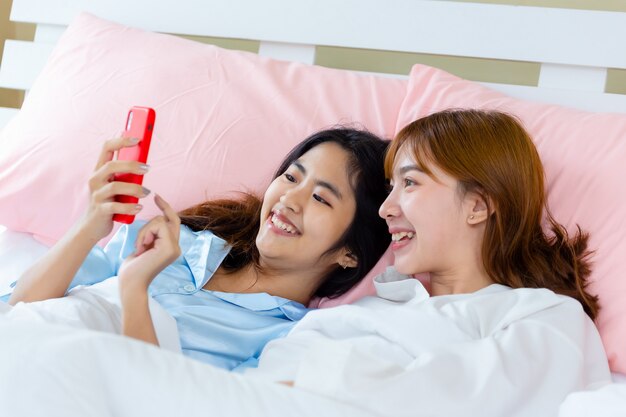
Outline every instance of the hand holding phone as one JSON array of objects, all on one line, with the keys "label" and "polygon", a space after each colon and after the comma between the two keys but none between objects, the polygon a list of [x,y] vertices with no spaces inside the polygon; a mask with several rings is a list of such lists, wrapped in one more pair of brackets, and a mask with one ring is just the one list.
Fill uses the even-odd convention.
[{"label": "hand holding phone", "polygon": [[[146,164],[155,122],[155,112],[152,108],[135,106],[129,111],[126,121],[125,129],[122,135],[124,137],[139,139],[139,142],[134,146],[122,148],[118,151],[117,160],[131,160]],[[122,181],[142,185],[143,179],[143,175],[125,173],[123,174],[115,174],[114,181]],[[113,220],[122,223],[129,224],[134,221],[135,216],[126,214],[114,214]],[[133,196],[121,195],[117,195],[114,200],[118,202],[134,204],[138,203],[138,198]]]}]

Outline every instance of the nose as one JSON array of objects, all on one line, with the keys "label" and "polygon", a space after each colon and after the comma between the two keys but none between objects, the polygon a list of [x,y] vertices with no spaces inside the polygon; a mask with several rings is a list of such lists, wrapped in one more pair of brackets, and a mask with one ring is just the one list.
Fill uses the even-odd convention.
[{"label": "nose", "polygon": [[389,219],[394,217],[398,217],[400,213],[400,209],[395,199],[395,195],[392,191],[387,197],[380,207],[379,210],[379,216],[384,219]]},{"label": "nose", "polygon": [[287,209],[295,213],[300,213],[302,209],[302,199],[303,193],[300,187],[295,187],[285,191],[281,196],[279,200],[282,205]]}]

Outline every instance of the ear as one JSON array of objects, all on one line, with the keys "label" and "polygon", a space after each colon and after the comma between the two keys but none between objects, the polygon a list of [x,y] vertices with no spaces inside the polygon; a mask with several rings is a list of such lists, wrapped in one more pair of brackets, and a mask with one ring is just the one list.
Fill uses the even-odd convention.
[{"label": "ear", "polygon": [[466,196],[466,213],[467,223],[471,225],[476,225],[486,221],[493,213],[494,209],[492,201],[486,195],[476,192],[469,192]]},{"label": "ear", "polygon": [[346,249],[341,250],[337,260],[337,263],[343,268],[354,268],[358,265],[358,261],[357,256],[352,253]]}]

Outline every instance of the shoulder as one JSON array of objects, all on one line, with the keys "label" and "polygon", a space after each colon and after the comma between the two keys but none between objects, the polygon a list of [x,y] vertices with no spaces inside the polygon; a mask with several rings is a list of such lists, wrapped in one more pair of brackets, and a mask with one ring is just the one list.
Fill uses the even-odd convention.
[{"label": "shoulder", "polygon": [[546,288],[519,288],[513,289],[506,292],[508,299],[514,302],[516,307],[522,309],[523,306],[530,312],[555,311],[575,311],[584,313],[582,306],[576,299],[568,296],[557,294],[553,291]]},{"label": "shoulder", "polygon": [[472,298],[471,309],[482,323],[491,323],[491,332],[506,328],[523,323],[534,326],[551,326],[558,328],[564,323],[568,323],[575,327],[586,326],[586,322],[590,320],[584,311],[581,304],[573,298],[555,293],[549,289],[541,288],[523,288],[513,289],[502,286],[496,290],[479,292]]}]

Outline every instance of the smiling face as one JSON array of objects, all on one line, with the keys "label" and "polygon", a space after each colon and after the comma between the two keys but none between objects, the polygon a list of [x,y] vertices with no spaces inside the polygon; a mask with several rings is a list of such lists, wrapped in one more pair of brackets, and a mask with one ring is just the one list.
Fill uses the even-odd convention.
[{"label": "smiling face", "polygon": [[279,176],[271,183],[264,196],[261,212],[261,225],[256,241],[260,256],[260,265],[278,269],[297,268],[304,271],[319,270],[321,274],[344,262],[346,250],[342,248],[330,255],[323,255],[336,244],[352,222],[356,209],[356,201],[348,173],[349,155],[341,146],[331,142],[326,142],[312,148],[291,164],[283,174]]},{"label": "smiling face", "polygon": [[472,208],[458,192],[458,181],[435,166],[428,166],[435,178],[424,172],[404,146],[398,152],[394,161],[391,181],[392,191],[381,207],[379,213],[387,222],[392,238],[392,247],[395,257],[394,266],[400,273],[411,274],[426,272],[442,274],[453,273],[455,268],[461,263],[467,251],[467,226],[468,210]]}]

